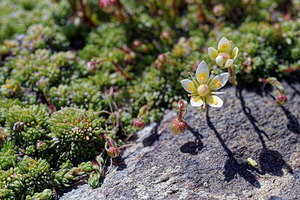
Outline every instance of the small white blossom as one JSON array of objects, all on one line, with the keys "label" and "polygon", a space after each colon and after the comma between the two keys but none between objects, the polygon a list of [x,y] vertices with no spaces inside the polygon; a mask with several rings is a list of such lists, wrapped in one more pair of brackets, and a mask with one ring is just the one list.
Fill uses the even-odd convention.
[{"label": "small white blossom", "polygon": [[204,109],[206,104],[207,104],[212,107],[222,107],[223,103],[223,102],[221,98],[217,96],[217,94],[221,94],[225,92],[217,92],[217,89],[218,90],[224,86],[228,80],[229,76],[229,73],[223,73],[215,77],[209,76],[209,70],[207,65],[205,61],[202,61],[198,66],[198,67],[196,71],[196,81],[193,77],[192,80],[187,79],[181,80],[181,83],[183,87],[186,91],[190,93],[191,98],[190,102],[192,106],[197,107],[201,107],[201,105]]}]

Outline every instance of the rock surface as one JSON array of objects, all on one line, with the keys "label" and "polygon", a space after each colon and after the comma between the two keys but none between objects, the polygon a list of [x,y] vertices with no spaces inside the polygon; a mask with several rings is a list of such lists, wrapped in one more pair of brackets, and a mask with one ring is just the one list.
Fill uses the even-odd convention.
[{"label": "rock surface", "polygon": [[[267,199],[277,199],[292,200],[300,199],[300,129],[299,125],[300,113],[300,83],[284,83],[287,92],[288,102],[284,107],[277,106],[272,97],[273,92],[268,93],[244,89],[228,88],[229,93],[223,96],[224,106],[220,109],[210,108],[207,113],[189,106],[185,119],[189,123],[189,128],[184,134],[177,136],[171,133],[169,129],[171,120],[177,115],[169,110],[160,124],[152,124],[138,133],[138,139],[122,153],[123,164],[110,168],[102,183],[101,187],[91,190],[87,184],[78,186],[65,193],[60,199],[64,200],[77,199],[85,200],[106,199],[195,199],[205,200],[222,199]],[[251,158],[257,162],[257,167],[250,166],[247,162],[247,158]]]}]

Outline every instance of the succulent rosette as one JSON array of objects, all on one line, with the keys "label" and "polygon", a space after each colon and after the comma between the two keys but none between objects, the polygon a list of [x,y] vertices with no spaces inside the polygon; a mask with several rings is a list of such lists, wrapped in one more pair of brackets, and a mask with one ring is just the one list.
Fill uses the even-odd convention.
[{"label": "succulent rosette", "polygon": [[223,73],[214,77],[209,75],[209,70],[207,65],[205,61],[202,61],[198,66],[197,70],[196,71],[196,80],[191,76],[192,80],[187,79],[181,80],[181,83],[183,87],[186,91],[190,93],[191,98],[190,102],[193,107],[200,107],[202,106],[204,110],[206,104],[207,104],[212,107],[222,107],[223,103],[222,99],[216,95],[221,94],[225,92],[217,92],[217,89],[218,90],[224,86],[227,82],[229,77],[229,73]]},{"label": "succulent rosette", "polygon": [[239,50],[237,47],[234,47],[233,49],[232,41],[227,39],[228,38],[224,37],[219,41],[218,46],[218,50],[214,49],[216,48],[210,47],[208,48],[208,52],[209,56],[219,67],[223,68],[227,68],[232,66],[238,54]]}]

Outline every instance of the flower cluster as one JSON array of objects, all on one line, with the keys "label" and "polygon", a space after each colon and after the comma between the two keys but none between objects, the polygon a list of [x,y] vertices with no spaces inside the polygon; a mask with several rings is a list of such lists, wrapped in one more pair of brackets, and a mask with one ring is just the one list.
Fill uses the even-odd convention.
[{"label": "flower cluster", "polygon": [[237,57],[239,51],[240,50],[236,47],[233,48],[232,43],[232,41],[227,39],[228,38],[224,37],[219,41],[218,46],[218,50],[214,49],[216,48],[210,47],[208,48],[208,52],[209,56],[219,67],[223,68],[227,68],[232,66],[234,61]]}]

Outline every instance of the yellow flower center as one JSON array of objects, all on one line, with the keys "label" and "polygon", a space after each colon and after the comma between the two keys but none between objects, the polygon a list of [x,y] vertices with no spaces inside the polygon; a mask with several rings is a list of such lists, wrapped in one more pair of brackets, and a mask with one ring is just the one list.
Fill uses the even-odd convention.
[{"label": "yellow flower center", "polygon": [[200,85],[197,89],[197,93],[198,91],[199,96],[206,96],[209,92],[210,91],[208,85],[207,84],[204,84]]}]

